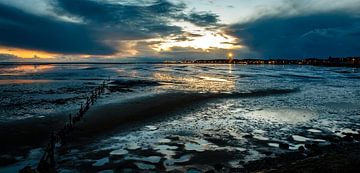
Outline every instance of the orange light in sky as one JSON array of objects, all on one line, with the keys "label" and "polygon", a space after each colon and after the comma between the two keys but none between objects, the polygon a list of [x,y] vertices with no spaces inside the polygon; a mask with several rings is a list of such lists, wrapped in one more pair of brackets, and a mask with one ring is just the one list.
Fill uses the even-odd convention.
[{"label": "orange light in sky", "polygon": [[160,43],[152,46],[152,50],[153,49],[159,52],[164,51],[169,51],[173,47],[181,47],[188,48],[201,49],[207,52],[212,49],[238,49],[244,47],[238,44],[238,39],[230,35],[228,35],[223,31],[219,29],[215,29],[211,30],[197,26],[188,22],[174,22],[174,25],[181,27],[185,31],[199,36],[186,36],[187,40],[176,40],[177,35],[172,35],[168,37],[164,38],[150,40],[153,41],[159,41]]},{"label": "orange light in sky", "polygon": [[59,54],[45,52],[43,51],[32,50],[16,48],[2,47],[0,47],[0,54],[8,54],[16,56],[22,58],[53,58]]}]

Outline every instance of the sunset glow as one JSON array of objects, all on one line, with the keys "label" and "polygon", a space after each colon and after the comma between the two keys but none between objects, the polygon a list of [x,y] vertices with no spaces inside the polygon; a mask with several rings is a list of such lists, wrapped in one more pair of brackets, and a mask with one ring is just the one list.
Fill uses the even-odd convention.
[{"label": "sunset glow", "polygon": [[25,49],[14,48],[0,47],[0,54],[7,54],[15,56],[22,58],[53,58],[59,54],[50,53],[42,51],[29,50]]},{"label": "sunset glow", "polygon": [[0,136],[3,141],[0,148],[0,173],[117,172],[301,172],[360,172],[360,5],[360,0],[127,0],[0,0]]},{"label": "sunset glow", "polygon": [[194,36],[188,36],[184,35],[184,40],[177,40],[178,36],[176,35],[172,35],[168,37],[161,39],[154,40],[161,42],[152,46],[153,49],[159,52],[164,51],[170,51],[174,47],[180,47],[187,48],[200,49],[207,52],[211,51],[213,49],[239,49],[243,47],[237,43],[238,39],[232,36],[228,35],[219,29],[211,30],[196,26],[190,23],[184,22],[178,22],[173,23],[183,28],[186,33],[190,33]]},{"label": "sunset glow", "polygon": [[127,61],[128,57],[132,61],[167,61],[173,59],[218,59],[231,52],[234,58],[253,58],[257,59],[266,58],[288,58],[292,59],[309,57],[350,56],[356,56],[360,54],[358,41],[359,23],[359,0],[348,0],[344,2],[332,0],[310,0],[305,3],[300,1],[269,0],[237,1],[233,0],[215,1],[165,0],[140,0],[128,1],[108,0],[104,1],[96,0],[36,0],[20,1],[0,0],[0,29],[0,61],[110,61]]}]

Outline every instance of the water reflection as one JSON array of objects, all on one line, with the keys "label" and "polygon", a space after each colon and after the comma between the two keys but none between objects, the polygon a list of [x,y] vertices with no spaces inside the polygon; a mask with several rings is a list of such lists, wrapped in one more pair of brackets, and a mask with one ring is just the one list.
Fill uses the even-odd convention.
[{"label": "water reflection", "polygon": [[231,72],[232,74],[233,64],[229,64],[228,67],[228,73],[231,74]]},{"label": "water reflection", "polygon": [[186,90],[190,91],[205,92],[231,92],[235,91],[236,87],[234,78],[228,77],[229,76],[215,75],[205,74],[189,76],[178,76],[167,73],[165,73],[157,72],[153,74],[153,77],[164,84],[171,84],[169,85],[165,85],[162,87],[166,87],[169,89]]},{"label": "water reflection", "polygon": [[280,122],[293,123],[305,122],[310,120],[315,114],[315,113],[308,110],[292,108],[293,109],[287,108],[280,108],[276,109],[268,109],[253,111],[247,114],[246,114],[249,118],[260,119],[266,121]]},{"label": "water reflection", "polygon": [[0,79],[0,85],[18,84],[27,84],[42,83],[48,83],[53,81],[51,80],[40,80],[24,79],[16,79],[4,80]]},{"label": "water reflection", "polygon": [[48,71],[54,68],[54,65],[20,65],[16,66],[4,66],[0,68],[0,76],[14,76],[23,75],[40,73]]}]

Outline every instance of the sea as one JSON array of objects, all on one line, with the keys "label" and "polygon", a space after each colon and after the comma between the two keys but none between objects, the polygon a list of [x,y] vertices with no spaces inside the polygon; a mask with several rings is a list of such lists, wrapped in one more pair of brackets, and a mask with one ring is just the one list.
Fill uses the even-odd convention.
[{"label": "sea", "polygon": [[[177,108],[177,113],[172,113],[152,121],[147,120],[130,130],[114,131],[85,144],[68,146],[68,152],[57,154],[59,172],[85,171],[96,172],[107,172],[123,169],[148,171],[152,170],[200,172],[212,169],[216,161],[229,167],[240,168],[248,162],[286,152],[296,151],[307,143],[315,143],[321,145],[329,145],[328,135],[342,137],[347,133],[360,133],[360,69],[343,67],[324,67],[305,65],[247,65],[225,64],[70,64],[0,64],[0,123],[5,123],[45,118],[51,116],[68,116],[59,112],[75,112],[93,90],[104,82],[108,84],[105,94],[101,96],[94,106],[101,106],[114,103],[125,102],[130,99],[140,99],[144,97],[155,97],[175,93],[179,94],[212,96],[193,104]],[[43,145],[29,150],[29,155],[18,157],[19,162],[0,168],[0,172],[8,172],[26,165],[35,166],[41,154]],[[279,146],[285,143],[289,145],[288,149],[283,149]]]}]

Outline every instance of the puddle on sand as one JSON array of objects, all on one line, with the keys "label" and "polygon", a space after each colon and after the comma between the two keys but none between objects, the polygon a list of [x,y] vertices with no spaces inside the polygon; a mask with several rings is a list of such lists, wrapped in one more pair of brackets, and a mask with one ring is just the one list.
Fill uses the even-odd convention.
[{"label": "puddle on sand", "polygon": [[190,160],[192,157],[192,155],[191,154],[187,154],[185,155],[178,157],[180,158],[174,159],[167,159],[164,161],[164,165],[168,170],[177,163],[184,163],[190,161]]},{"label": "puddle on sand", "polygon": [[246,148],[238,147],[235,148],[235,149],[241,152],[243,152],[247,150]]},{"label": "puddle on sand", "polygon": [[157,167],[153,166],[155,165],[149,164],[138,162],[133,163],[140,169],[145,170],[155,169]]},{"label": "puddle on sand", "polygon": [[266,109],[262,110],[259,110],[250,112],[246,115],[253,118],[258,119],[262,119],[267,121],[276,122],[284,122],[293,124],[303,122],[309,121],[314,115],[315,114],[310,111],[301,109]]},{"label": "puddle on sand", "polygon": [[[291,144],[289,142],[289,148],[287,149],[292,150],[298,150],[300,146],[303,146],[303,144],[295,144],[297,145]],[[280,148],[280,144],[278,143],[273,142],[270,142],[266,144],[271,147]]]},{"label": "puddle on sand", "polygon": [[97,160],[94,164],[91,165],[94,166],[98,166],[96,167],[101,166],[102,166],[109,162],[109,158],[107,157]]},{"label": "puddle on sand", "polygon": [[178,148],[177,146],[165,145],[158,145],[153,148],[156,150],[161,150],[159,151],[164,150],[174,150]]},{"label": "puddle on sand", "polygon": [[272,142],[268,143],[268,146],[279,148],[279,143],[270,143]]},{"label": "puddle on sand", "polygon": [[254,130],[253,130],[252,134],[254,134],[253,137],[255,139],[263,141],[268,141],[269,139],[269,138],[264,136],[264,135],[266,132],[266,131],[258,129]]},{"label": "puddle on sand", "polygon": [[111,150],[110,155],[117,156],[124,155],[128,154],[128,151],[123,149],[119,149],[117,150],[112,151]]},{"label": "puddle on sand", "polygon": [[128,156],[124,158],[126,159],[124,160],[133,160],[147,162],[152,163],[156,164],[154,163],[159,163],[161,159],[161,157],[159,156],[152,156],[144,157],[132,156]]},{"label": "puddle on sand", "polygon": [[351,129],[347,128],[346,128],[339,130],[343,133],[346,133],[359,134],[360,131],[358,131]]},{"label": "puddle on sand", "polygon": [[322,131],[317,129],[309,129],[306,131],[310,132],[315,133],[322,133]]},{"label": "puddle on sand", "polygon": [[160,139],[159,138],[158,143],[170,143],[172,141],[169,139],[163,138],[165,139]]},{"label": "puddle on sand", "polygon": [[126,145],[126,147],[129,151],[130,150],[136,150],[141,148],[137,143],[133,142],[129,143]]},{"label": "puddle on sand", "polygon": [[294,141],[303,142],[311,141],[316,142],[326,142],[325,140],[321,139],[317,139],[309,138],[298,135],[292,135],[292,138]]},{"label": "puddle on sand", "polygon": [[253,138],[259,140],[263,141],[267,141],[270,139],[267,137],[265,137],[261,135],[254,135]]},{"label": "puddle on sand", "polygon": [[342,128],[344,129],[336,130],[335,131],[335,135],[340,136],[338,137],[343,137],[347,135],[345,134],[360,134],[360,130],[359,129],[355,130],[357,129]]},{"label": "puddle on sand", "polygon": [[149,126],[145,126],[146,129],[152,131],[159,129],[155,126],[147,125]]},{"label": "puddle on sand", "polygon": [[199,144],[193,143],[185,143],[185,150],[191,151],[195,151],[202,152],[206,150],[205,147]]},{"label": "puddle on sand", "polygon": [[197,139],[190,139],[190,142],[188,142],[184,144],[185,148],[185,150],[192,151],[202,152],[207,150],[209,149],[211,144],[206,140],[202,139],[195,138]]},{"label": "puddle on sand", "polygon": [[154,147],[153,148],[153,149],[166,156],[164,157],[166,158],[170,158],[176,154],[174,150],[178,149],[178,147],[177,146],[163,145],[158,145]]},{"label": "puddle on sand", "polygon": [[290,144],[289,147],[290,150],[299,150],[300,145],[301,146],[305,146],[302,144],[295,144],[297,145]]}]

